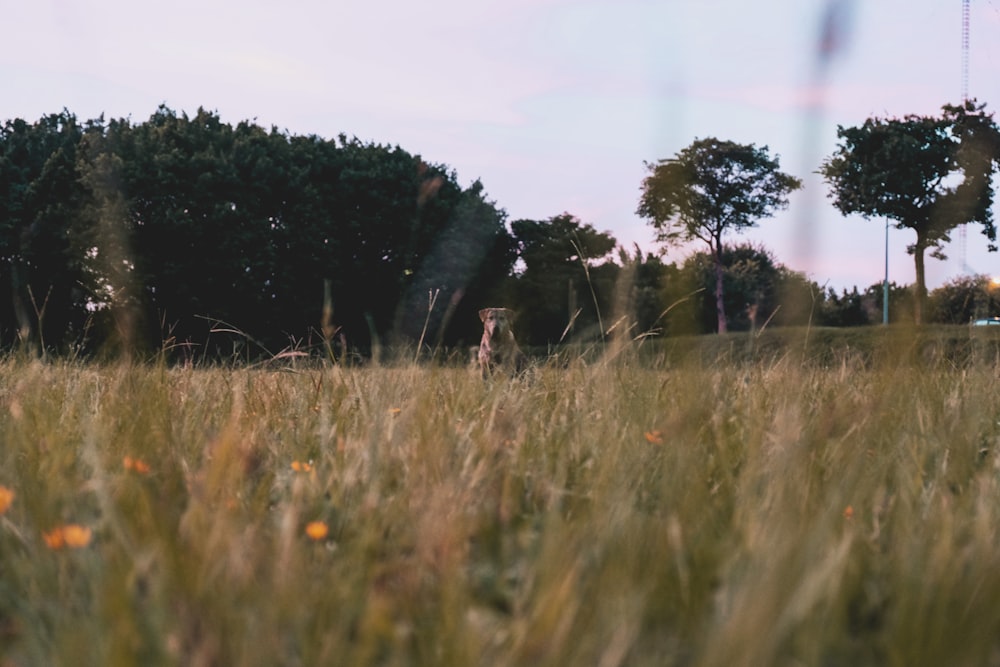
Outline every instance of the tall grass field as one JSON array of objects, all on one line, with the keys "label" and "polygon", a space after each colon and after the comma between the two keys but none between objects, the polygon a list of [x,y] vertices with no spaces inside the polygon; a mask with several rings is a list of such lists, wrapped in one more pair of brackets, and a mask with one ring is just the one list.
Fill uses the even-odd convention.
[{"label": "tall grass field", "polygon": [[523,377],[483,382],[474,369],[416,363],[236,368],[36,361],[7,356],[0,366],[0,665],[17,665],[560,665],[1000,665],[1000,366],[992,353],[956,355],[929,346],[915,351],[906,332],[873,342],[828,347],[815,332],[747,354],[752,337],[722,339],[714,353],[664,353],[654,346],[539,363]]}]

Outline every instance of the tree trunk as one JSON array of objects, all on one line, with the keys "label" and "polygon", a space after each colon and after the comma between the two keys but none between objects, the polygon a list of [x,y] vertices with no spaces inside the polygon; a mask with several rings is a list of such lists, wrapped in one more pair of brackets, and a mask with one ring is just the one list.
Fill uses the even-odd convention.
[{"label": "tree trunk", "polygon": [[916,282],[914,298],[914,318],[916,326],[923,324],[923,312],[926,290],[924,257],[925,247],[918,238],[914,251]]},{"label": "tree trunk", "polygon": [[724,305],[723,292],[723,281],[724,271],[721,254],[722,254],[721,240],[717,240],[713,249],[713,253],[716,277],[715,295],[718,324],[718,333],[723,334],[727,332],[727,324]]}]

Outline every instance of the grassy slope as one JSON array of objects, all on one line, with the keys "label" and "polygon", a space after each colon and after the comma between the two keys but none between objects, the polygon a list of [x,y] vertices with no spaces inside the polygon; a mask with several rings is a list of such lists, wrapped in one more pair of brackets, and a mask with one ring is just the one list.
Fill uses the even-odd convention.
[{"label": "grassy slope", "polygon": [[[544,366],[525,379],[485,386],[467,369],[404,366],[288,372],[0,362],[0,483],[18,494],[0,521],[0,657],[19,665],[78,664],[694,665],[986,664],[1000,660],[1000,394],[993,335],[954,329],[921,334],[899,331],[787,332],[670,342],[604,360]],[[70,521],[93,528],[89,546],[50,550],[41,534]],[[315,542],[303,532],[310,521],[324,521],[331,533]],[[149,464],[148,475],[123,467],[126,455]],[[311,463],[311,471],[293,471],[292,462]]]}]

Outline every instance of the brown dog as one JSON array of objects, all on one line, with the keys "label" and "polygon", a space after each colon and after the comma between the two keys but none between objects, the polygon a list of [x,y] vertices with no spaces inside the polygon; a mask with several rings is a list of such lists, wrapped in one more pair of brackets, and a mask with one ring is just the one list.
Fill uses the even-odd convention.
[{"label": "brown dog", "polygon": [[505,308],[486,308],[479,311],[480,318],[484,325],[484,331],[479,349],[478,356],[483,378],[487,379],[498,369],[503,369],[509,372],[518,372],[523,369],[525,362],[525,357],[516,342],[511,326],[512,312]]}]

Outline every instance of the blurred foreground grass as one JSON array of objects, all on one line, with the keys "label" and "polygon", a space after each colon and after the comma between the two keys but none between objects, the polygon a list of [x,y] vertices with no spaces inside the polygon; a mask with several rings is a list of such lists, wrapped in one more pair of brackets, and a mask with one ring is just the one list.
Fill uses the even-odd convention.
[{"label": "blurred foreground grass", "polygon": [[609,361],[541,366],[525,379],[485,385],[468,369],[415,366],[280,371],[0,361],[0,486],[14,494],[0,517],[0,664],[9,665],[1000,665],[1000,381],[996,362],[957,363],[950,357],[893,353],[901,346],[890,340],[881,356],[855,354],[850,346],[814,359],[778,352],[731,360],[644,360],[628,353]]}]

